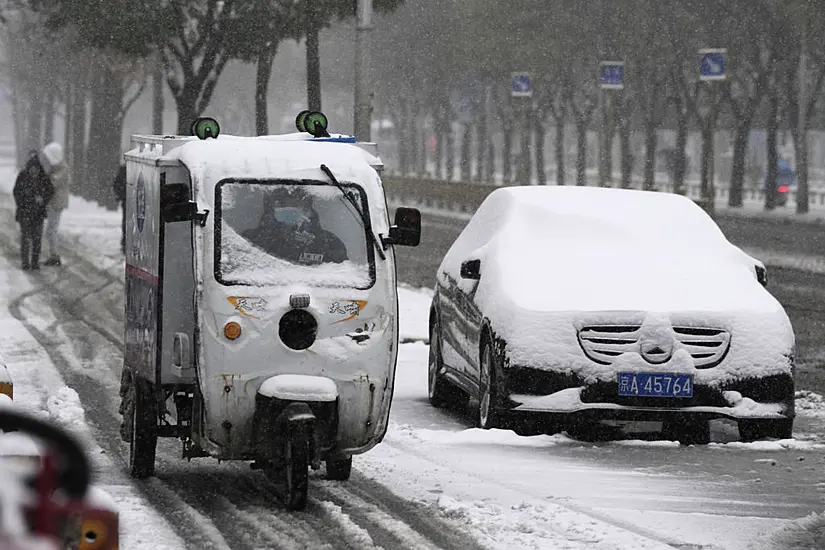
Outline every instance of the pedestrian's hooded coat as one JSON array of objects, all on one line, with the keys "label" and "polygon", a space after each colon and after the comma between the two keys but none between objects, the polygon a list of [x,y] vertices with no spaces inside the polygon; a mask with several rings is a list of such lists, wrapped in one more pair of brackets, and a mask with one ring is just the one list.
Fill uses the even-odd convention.
[{"label": "pedestrian's hooded coat", "polygon": [[[16,221],[22,225],[27,225],[43,221],[47,214],[47,206],[54,194],[54,186],[37,155],[31,157],[16,178],[13,193],[16,205]],[[31,174],[33,167],[36,174]]]},{"label": "pedestrian's hooded coat", "polygon": [[68,208],[69,197],[70,193],[68,168],[64,162],[63,149],[57,142],[51,142],[44,147],[41,158],[43,165],[53,184],[55,192],[53,197],[48,206],[51,211],[61,211]]}]

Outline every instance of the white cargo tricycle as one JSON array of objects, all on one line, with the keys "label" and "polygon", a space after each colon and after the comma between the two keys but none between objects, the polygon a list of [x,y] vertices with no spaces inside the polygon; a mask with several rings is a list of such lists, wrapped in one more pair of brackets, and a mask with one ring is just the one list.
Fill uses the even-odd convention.
[{"label": "white cargo tricycle", "polygon": [[193,122],[193,136],[132,136],[132,149],[127,152],[126,235],[126,315],[124,365],[121,388],[124,439],[130,443],[130,471],[137,479],[154,475],[157,437],[181,438],[184,458],[209,456],[222,460],[249,460],[276,481],[288,509],[301,509],[307,504],[308,468],[318,469],[323,459],[329,479],[349,479],[353,455],[366,452],[382,440],[386,430],[393,391],[398,343],[397,281],[393,245],[417,246],[420,239],[420,213],[417,209],[399,208],[391,225],[380,173],[382,166],[374,144],[357,143],[350,136],[328,135],[324,115],[305,111],[297,118],[299,133],[275,136],[241,137],[221,135],[216,120],[205,118]]}]

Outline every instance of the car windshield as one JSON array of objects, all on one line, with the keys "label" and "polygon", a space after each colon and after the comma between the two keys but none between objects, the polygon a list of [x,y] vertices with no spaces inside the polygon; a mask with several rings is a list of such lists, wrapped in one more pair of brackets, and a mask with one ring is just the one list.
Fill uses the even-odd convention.
[{"label": "car windshield", "polygon": [[[372,285],[374,270],[372,249],[368,245],[367,229],[359,214],[338,188],[319,182],[269,182],[225,181],[217,184],[216,249],[215,276],[224,285],[268,286],[301,283],[322,286],[338,286],[366,288]],[[343,190],[351,196],[364,212],[368,212],[363,190],[355,184],[342,183]]]}]

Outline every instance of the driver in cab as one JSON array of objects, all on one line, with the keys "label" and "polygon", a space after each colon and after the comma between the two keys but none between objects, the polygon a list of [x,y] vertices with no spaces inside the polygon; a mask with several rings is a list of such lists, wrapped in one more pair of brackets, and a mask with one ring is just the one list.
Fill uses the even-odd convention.
[{"label": "driver in cab", "polygon": [[324,263],[341,263],[348,259],[346,248],[340,239],[330,232],[321,227],[318,214],[313,207],[311,196],[301,189],[278,189],[267,194],[264,201],[264,211],[257,227],[243,233],[243,237],[273,256],[300,265],[318,265]]}]

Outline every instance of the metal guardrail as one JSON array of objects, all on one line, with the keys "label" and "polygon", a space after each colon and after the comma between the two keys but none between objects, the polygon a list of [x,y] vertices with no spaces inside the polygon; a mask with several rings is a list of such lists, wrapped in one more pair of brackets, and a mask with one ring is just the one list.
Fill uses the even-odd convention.
[{"label": "metal guardrail", "polygon": [[[447,209],[464,212],[473,212],[493,190],[497,189],[500,185],[439,180],[398,175],[386,174],[382,178],[388,196],[406,202],[415,202],[427,207]],[[744,201],[758,201],[764,203],[765,193],[764,189],[743,188],[743,197]],[[812,207],[825,206],[825,189],[810,189],[809,194],[809,203]],[[700,185],[686,184],[685,188],[686,196],[703,206]],[[718,185],[715,189],[715,205],[720,206],[726,204],[729,196],[729,187]],[[657,191],[673,192],[669,185],[659,185]],[[789,200],[789,204],[795,204],[796,193],[792,190]]]}]

